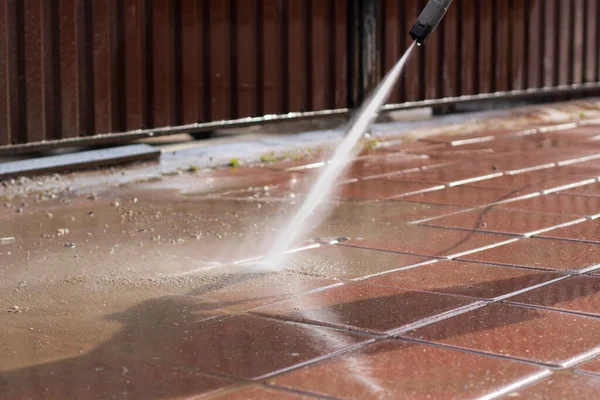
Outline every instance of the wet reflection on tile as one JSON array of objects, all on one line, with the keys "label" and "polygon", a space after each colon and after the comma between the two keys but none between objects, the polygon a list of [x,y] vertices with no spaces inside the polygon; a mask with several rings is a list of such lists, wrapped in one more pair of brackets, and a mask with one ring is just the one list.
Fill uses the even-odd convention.
[{"label": "wet reflection on tile", "polygon": [[570,311],[600,316],[600,277],[584,276],[574,276],[556,283],[545,286],[539,288],[508,299],[511,302],[538,306],[561,310]]},{"label": "wet reflection on tile", "polygon": [[368,279],[365,283],[393,286],[405,289],[427,291],[489,299],[507,294],[551,280],[561,276],[553,273],[543,273],[527,270],[482,264],[445,260]]},{"label": "wet reflection on tile", "polygon": [[578,315],[499,304],[491,304],[485,307],[456,316],[403,334],[407,337],[474,350],[552,365],[569,365],[570,360],[600,345],[600,337],[598,333],[600,326],[600,319]]},{"label": "wet reflection on tile", "polygon": [[424,225],[451,228],[463,229],[484,232],[491,232],[515,235],[521,235],[538,231],[547,228],[574,221],[578,218],[574,216],[565,216],[556,214],[525,212],[516,210],[506,210],[490,208],[488,209],[480,209],[432,220],[423,223]]},{"label": "wet reflection on tile", "polygon": [[503,399],[552,400],[577,399],[596,399],[600,390],[600,378],[568,373],[558,373],[538,383],[515,391],[502,398]]},{"label": "wet reflection on tile", "polygon": [[527,238],[502,246],[463,256],[461,258],[467,260],[525,267],[553,270],[580,270],[589,269],[600,264],[598,256],[598,246],[594,244],[543,239]]},{"label": "wet reflection on tile", "polygon": [[158,356],[163,364],[210,373],[222,374],[239,378],[251,379],[274,373],[313,359],[329,355],[366,341],[368,339],[353,334],[312,326],[279,321],[248,315],[235,315],[206,321],[189,330],[181,330],[173,351],[165,354],[156,353],[163,345],[155,343],[156,349],[145,350],[137,343],[133,341],[127,344],[131,350],[131,354],[151,360]]},{"label": "wet reflection on tile", "polygon": [[417,292],[390,287],[376,286],[359,283],[353,283],[302,296],[283,302],[253,310],[257,313],[300,321],[305,321],[343,328],[381,334],[388,332],[422,319],[471,303],[470,299],[455,297],[423,292]]},{"label": "wet reflection on tile", "polygon": [[517,381],[540,374],[543,369],[522,363],[418,344],[390,340],[377,343],[313,366],[307,367],[271,380],[276,385],[310,392],[324,396],[353,399],[454,399],[477,398],[494,392]]}]

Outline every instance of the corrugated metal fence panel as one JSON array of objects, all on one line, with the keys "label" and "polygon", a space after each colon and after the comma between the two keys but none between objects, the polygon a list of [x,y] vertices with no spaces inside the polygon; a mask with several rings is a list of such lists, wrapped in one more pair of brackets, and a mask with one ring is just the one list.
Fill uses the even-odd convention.
[{"label": "corrugated metal fence panel", "polygon": [[[600,81],[600,39],[599,35],[600,11],[599,0],[455,0],[439,28],[441,32],[434,35],[410,62],[400,88],[394,93],[392,100],[397,103],[436,99],[444,97],[490,93]],[[388,69],[408,45],[405,32],[414,21],[425,2],[421,0],[383,0],[384,7],[383,30],[386,34],[383,60]]]},{"label": "corrugated metal fence panel", "polygon": [[[353,32],[357,18],[367,18],[353,13],[373,6],[373,0],[0,0],[0,128],[0,146],[69,138],[265,115],[344,108],[354,104],[369,67],[364,61],[373,62],[373,47],[366,47]],[[600,81],[600,0],[455,0],[439,29],[409,63],[405,76],[390,100],[395,103]],[[410,43],[407,32],[427,0],[379,0],[380,22],[376,62],[387,72]]]},{"label": "corrugated metal fence panel", "polygon": [[0,145],[25,143],[106,133],[264,115],[345,107],[347,100],[347,0],[0,0],[0,81],[6,89],[0,91]]}]

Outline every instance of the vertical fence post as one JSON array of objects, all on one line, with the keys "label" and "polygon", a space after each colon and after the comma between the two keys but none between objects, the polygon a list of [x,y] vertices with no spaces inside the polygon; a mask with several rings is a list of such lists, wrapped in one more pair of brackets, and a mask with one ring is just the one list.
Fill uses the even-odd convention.
[{"label": "vertical fence post", "polygon": [[352,108],[358,106],[381,79],[382,25],[382,9],[381,0],[348,0],[348,106]]}]

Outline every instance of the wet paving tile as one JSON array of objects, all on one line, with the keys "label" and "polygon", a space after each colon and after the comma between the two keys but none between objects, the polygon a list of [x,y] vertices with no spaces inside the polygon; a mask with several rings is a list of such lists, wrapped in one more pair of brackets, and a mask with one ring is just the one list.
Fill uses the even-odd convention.
[{"label": "wet paving tile", "polygon": [[581,275],[583,276],[574,276],[560,281],[507,299],[510,302],[549,308],[554,309],[600,316],[600,277]]},{"label": "wet paving tile", "polygon": [[342,246],[346,246],[375,249],[387,251],[409,253],[425,256],[440,257],[452,257],[458,254],[469,252],[489,246],[497,245],[508,240],[514,240],[513,237],[503,235],[443,229],[439,228],[411,226],[402,228],[395,237],[386,236],[377,239],[351,240],[342,243]]},{"label": "wet paving tile", "polygon": [[235,383],[225,379],[209,376],[195,371],[173,368],[161,365],[159,360],[145,361],[116,354],[97,351],[83,353],[78,356],[34,365],[0,373],[0,391],[3,399],[87,399],[98,398],[147,399],[186,398],[209,394],[233,385]]},{"label": "wet paving tile", "polygon": [[367,202],[342,201],[335,204],[329,216],[321,221],[310,234],[309,238],[338,236],[379,238],[399,235],[405,230],[408,223],[419,220],[450,214],[464,209],[463,207],[406,202],[394,200]]},{"label": "wet paving tile", "polygon": [[515,382],[539,375],[544,372],[541,368],[521,363],[419,344],[388,340],[369,345],[363,348],[318,364],[301,369],[271,380],[276,385],[310,392],[323,396],[348,399],[455,399],[477,398],[494,393]]},{"label": "wet paving tile", "polygon": [[[501,188],[511,190],[515,195],[525,195],[533,193],[542,192],[548,193],[565,190],[574,187],[584,187],[594,183],[594,178],[590,176],[575,174],[569,174],[561,176],[542,176],[545,174],[536,174],[533,172],[513,175],[504,175],[500,177],[484,180],[468,184],[468,186],[476,187],[495,188]],[[553,171],[558,169],[552,168],[547,170],[535,171],[539,173],[543,171]]]},{"label": "wet paving tile", "polygon": [[[328,154],[321,155],[301,157],[297,159],[292,159],[268,162],[262,164],[264,168],[273,169],[275,170],[302,171],[314,169],[318,169],[324,166],[329,158]],[[271,158],[268,154],[264,156],[263,159]]]},{"label": "wet paving tile", "polygon": [[599,253],[600,247],[595,244],[532,238],[526,238],[506,245],[463,256],[461,258],[466,260],[516,266],[553,270],[574,270],[579,271],[592,269],[600,264]]},{"label": "wet paving tile", "polygon": [[466,163],[465,166],[473,165],[488,171],[490,170],[499,171],[507,173],[524,172],[528,170],[547,168],[553,167],[559,164],[563,165],[572,164],[596,153],[587,150],[555,149],[541,149],[543,150],[532,151],[496,156],[476,161]]},{"label": "wet paving tile", "polygon": [[341,279],[354,279],[425,262],[431,260],[426,257],[364,249],[336,246],[327,246],[293,254],[286,269],[313,276],[323,276]]},{"label": "wet paving tile", "polygon": [[[468,132],[455,134],[445,134],[425,137],[424,141],[434,143],[446,144],[454,147],[476,143],[487,143],[495,140],[496,138],[494,133],[487,131],[482,131],[484,132],[472,133]],[[501,132],[506,134],[506,131]]]},{"label": "wet paving tile", "polygon": [[309,361],[334,354],[367,341],[369,339],[346,332],[342,332],[325,328],[274,320],[250,315],[235,315],[197,323],[195,327],[169,339],[173,343],[168,351],[161,350],[165,345],[158,342],[154,343],[155,348],[142,348],[135,340],[127,343],[128,353],[149,360],[158,357],[164,365],[245,379],[253,379],[279,372]]},{"label": "wet paving tile", "polygon": [[300,394],[276,388],[270,388],[263,386],[253,385],[251,386],[246,386],[240,389],[229,391],[226,393],[211,398],[222,400],[300,400],[315,399],[316,397],[306,394]]},{"label": "wet paving tile", "polygon": [[548,194],[550,195],[537,196],[532,198],[499,204],[496,208],[511,209],[538,212],[556,213],[563,214],[585,216],[594,216],[600,214],[600,198],[584,196],[571,196],[556,194]]},{"label": "wet paving tile", "polygon": [[569,366],[579,356],[595,348],[600,345],[600,337],[597,333],[600,328],[600,319],[553,311],[548,311],[501,304],[491,304],[484,307],[449,318],[402,334],[402,336],[451,346],[551,365]]},{"label": "wet paving tile", "polygon": [[528,212],[513,210],[506,210],[491,208],[474,210],[424,222],[423,225],[448,228],[461,229],[483,232],[490,232],[514,235],[522,235],[535,232],[577,220],[579,217],[571,216],[565,216],[557,214],[537,213]]},{"label": "wet paving tile", "polygon": [[284,171],[279,171],[260,166],[256,167],[246,167],[224,168],[213,170],[203,170],[191,173],[187,173],[152,182],[136,184],[136,188],[147,190],[167,190],[176,191],[185,194],[211,194],[236,190],[243,188],[281,184],[293,178],[297,174]]},{"label": "wet paving tile", "polygon": [[596,219],[582,222],[577,224],[551,230],[535,236],[547,238],[581,241],[600,244],[600,220]]},{"label": "wet paving tile", "polygon": [[532,169],[547,168],[555,166],[556,158],[554,155],[545,154],[537,151],[520,152],[499,155],[490,157],[484,159],[468,162],[462,165],[468,167],[479,168],[484,171],[489,171],[509,173],[513,173],[517,171],[523,171]]},{"label": "wet paving tile", "polygon": [[580,399],[584,400],[587,399],[592,400],[597,398],[600,390],[600,378],[568,373],[558,373],[535,384],[514,391],[501,398],[506,400],[510,399],[553,400]]},{"label": "wet paving tile", "polygon": [[442,204],[474,207],[487,205],[514,197],[515,197],[511,191],[503,189],[475,188],[463,186],[459,186],[405,197],[402,198],[403,201],[410,201],[435,204]]},{"label": "wet paving tile", "polygon": [[219,309],[226,309],[232,311],[241,311],[267,304],[319,288],[339,283],[337,280],[296,274],[285,272],[252,272],[252,266],[238,268],[242,272],[234,273],[216,274],[206,280],[208,284],[200,285],[188,294],[202,300],[203,304]]},{"label": "wet paving tile", "polygon": [[391,287],[377,286],[360,283],[353,283],[298,297],[284,302],[270,305],[254,310],[255,313],[299,321],[304,321],[330,326],[379,334],[390,332],[403,326],[452,309],[470,304],[472,300],[463,298],[423,292],[418,292]]},{"label": "wet paving tile", "polygon": [[390,175],[385,178],[394,181],[408,181],[445,184],[447,185],[454,186],[471,182],[488,179],[500,174],[501,173],[493,174],[483,172],[477,169],[462,168],[447,168],[439,168],[415,172],[403,173]]},{"label": "wet paving tile", "polygon": [[483,152],[487,155],[506,155],[507,153],[528,151],[532,151],[542,148],[540,144],[530,140],[518,140],[512,136],[507,138],[498,138],[493,141],[469,144],[461,146],[456,150],[462,149],[466,151],[479,151]]},{"label": "wet paving tile", "polygon": [[420,266],[368,279],[365,283],[398,287],[405,289],[434,292],[444,294],[449,294],[489,299],[504,295],[555,279],[562,275],[551,273],[543,273],[527,270],[483,264],[444,260],[435,263]]},{"label": "wet paving tile", "polygon": [[346,199],[359,200],[370,200],[389,199],[387,198],[406,196],[415,193],[443,188],[444,187],[432,183],[410,182],[392,181],[385,179],[374,179],[370,180],[360,181],[346,184],[339,186],[335,192],[336,196]]},{"label": "wet paving tile", "polygon": [[398,152],[376,156],[368,156],[359,158],[350,165],[346,173],[351,178],[357,178],[361,179],[415,169],[424,166],[438,163],[427,156],[421,155],[408,154],[403,152]]}]

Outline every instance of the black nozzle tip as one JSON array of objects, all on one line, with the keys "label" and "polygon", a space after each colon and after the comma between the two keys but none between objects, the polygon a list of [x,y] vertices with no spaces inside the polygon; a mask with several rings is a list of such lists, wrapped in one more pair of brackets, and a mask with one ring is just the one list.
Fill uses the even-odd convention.
[{"label": "black nozzle tip", "polygon": [[409,33],[412,39],[419,44],[423,44],[426,39],[432,32],[431,26],[427,25],[417,22],[412,28]]}]

